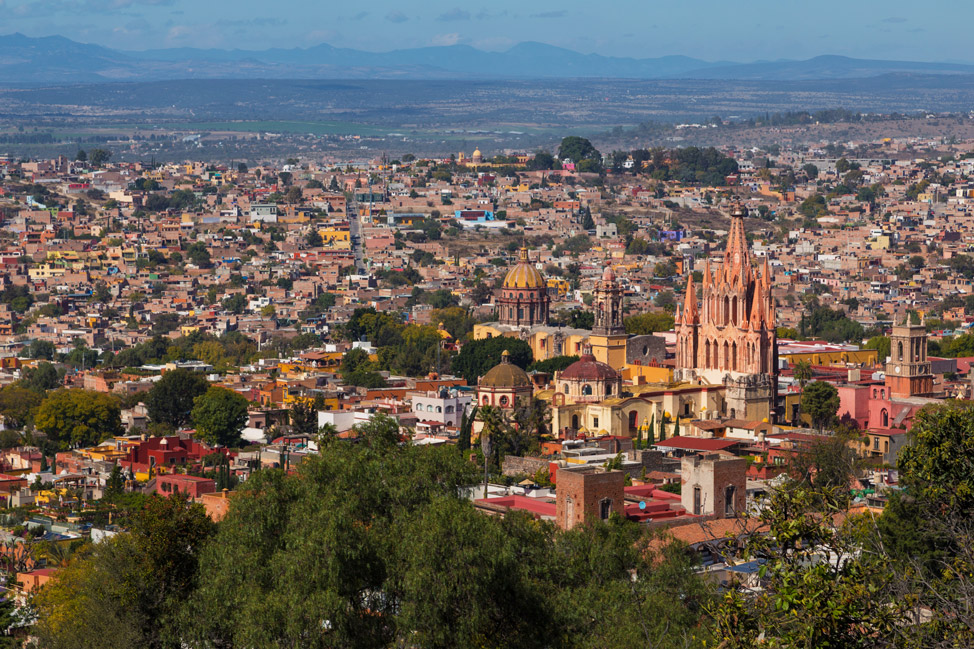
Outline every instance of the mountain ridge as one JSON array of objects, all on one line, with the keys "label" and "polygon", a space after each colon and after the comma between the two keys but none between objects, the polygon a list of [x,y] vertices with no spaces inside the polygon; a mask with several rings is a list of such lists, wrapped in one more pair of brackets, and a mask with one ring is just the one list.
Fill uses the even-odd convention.
[{"label": "mountain ridge", "polygon": [[304,48],[273,48],[262,50],[199,48],[177,48],[141,50],[118,50],[95,44],[80,43],[63,36],[31,37],[17,33],[0,35],[0,84],[88,83],[190,79],[252,79],[273,78],[296,79],[401,79],[433,80],[609,78],[613,79],[790,80],[830,80],[877,77],[893,73],[939,75],[974,74],[974,65],[959,63],[921,62],[860,59],[838,55],[823,55],[804,60],[755,61],[748,63],[728,61],[711,62],[684,55],[670,55],[652,58],[618,57],[583,53],[535,41],[523,41],[502,52],[485,51],[463,44],[372,52],[337,47],[324,43]]}]

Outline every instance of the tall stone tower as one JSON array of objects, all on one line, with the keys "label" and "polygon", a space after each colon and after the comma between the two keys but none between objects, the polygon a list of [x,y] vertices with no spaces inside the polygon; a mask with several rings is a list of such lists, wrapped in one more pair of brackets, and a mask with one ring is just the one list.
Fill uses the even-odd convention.
[{"label": "tall stone tower", "polygon": [[594,292],[594,324],[589,340],[592,355],[599,361],[610,365],[613,369],[620,370],[626,365],[626,342],[628,338],[623,323],[623,301],[622,290],[611,267],[607,266]]},{"label": "tall stone tower", "polygon": [[886,366],[886,384],[891,398],[897,397],[927,396],[933,394],[933,379],[930,363],[927,358],[927,341],[925,324],[911,324],[909,314],[902,325],[894,325],[890,339],[890,359]]},{"label": "tall stone tower", "polygon": [[676,378],[691,381],[700,379],[712,384],[725,386],[725,407],[722,416],[750,420],[773,419],[777,387],[776,323],[770,271],[766,259],[760,274],[752,266],[744,228],[745,209],[738,207],[731,214],[731,225],[722,265],[713,273],[708,260],[703,274],[702,303],[698,304],[695,285],[691,276],[677,321]]}]

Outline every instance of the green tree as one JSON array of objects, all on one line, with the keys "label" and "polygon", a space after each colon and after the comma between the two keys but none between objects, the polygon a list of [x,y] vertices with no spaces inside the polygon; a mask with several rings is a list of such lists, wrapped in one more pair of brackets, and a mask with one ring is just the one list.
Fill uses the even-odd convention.
[{"label": "green tree", "polygon": [[885,336],[874,336],[867,341],[864,346],[865,349],[873,349],[877,350],[878,361],[882,363],[890,356],[891,346],[889,337]]},{"label": "green tree", "polygon": [[122,435],[124,431],[121,424],[120,411],[117,399],[110,395],[98,392],[76,389],[61,389],[48,394],[41,403],[34,417],[34,426],[62,449],[95,445],[108,438]]},{"label": "green tree", "polygon": [[340,372],[345,383],[351,385],[372,389],[386,387],[386,381],[376,369],[375,363],[371,361],[368,353],[360,348],[354,348],[345,353],[340,368]]},{"label": "green tree", "polygon": [[195,399],[205,393],[209,387],[209,382],[201,374],[184,369],[176,369],[165,372],[159,381],[155,383],[146,396],[145,401],[149,416],[153,422],[166,424],[177,430],[190,422]]},{"label": "green tree", "polygon": [[799,360],[794,367],[794,378],[798,381],[801,388],[804,389],[805,385],[813,378],[813,373],[811,363],[807,360]]},{"label": "green tree", "polygon": [[568,136],[563,139],[559,147],[558,156],[561,160],[568,159],[572,160],[576,164],[576,168],[580,167],[584,161],[588,161],[588,170],[597,172],[601,170],[602,162],[602,157],[600,153],[591,143],[588,139],[577,136]]},{"label": "green tree", "polygon": [[452,368],[455,373],[462,377],[471,385],[475,385],[478,378],[501,362],[501,355],[505,350],[509,352],[509,358],[510,362],[524,369],[533,361],[533,353],[529,344],[519,339],[503,337],[495,337],[479,340],[471,341],[465,344],[458,355],[453,359]]},{"label": "green tree", "polygon": [[30,422],[43,400],[43,394],[37,391],[26,388],[18,384],[12,384],[0,388],[0,413],[3,417],[5,428],[22,428]]},{"label": "green tree", "polygon": [[762,589],[748,594],[738,587],[727,589],[718,605],[712,610],[721,647],[743,649],[758,646],[789,648],[834,647],[870,649],[891,644],[896,632],[905,622],[907,601],[896,599],[892,573],[884,557],[861,551],[860,536],[855,530],[856,519],[849,517],[844,489],[818,490],[803,485],[773,491],[757,516],[763,528],[760,533],[745,533],[739,540],[743,557],[761,561]]},{"label": "green tree", "polygon": [[91,150],[88,154],[88,161],[95,167],[99,167],[108,162],[112,155],[112,152],[101,148],[97,148]]},{"label": "green tree", "polygon": [[38,620],[34,630],[44,648],[75,647],[79,649],[146,647],[150,649],[178,649],[182,644],[180,630],[183,619],[181,608],[187,596],[194,591],[198,572],[198,556],[207,539],[214,533],[215,527],[200,505],[188,503],[177,495],[165,499],[156,496],[146,499],[143,506],[134,510],[129,531],[94,545],[68,564],[34,599]]},{"label": "green tree", "polygon": [[543,372],[552,374],[557,371],[562,371],[581,358],[576,355],[564,355],[550,358],[543,361],[536,361],[529,365],[527,369],[534,371]]},{"label": "green tree", "polygon": [[292,405],[289,411],[289,416],[292,433],[299,435],[307,435],[312,437],[318,433],[318,416],[317,411],[312,403],[304,399],[297,399]]},{"label": "green tree", "polygon": [[38,339],[31,342],[28,348],[28,357],[34,359],[42,359],[50,361],[54,360],[56,352],[56,348],[52,342]]},{"label": "green tree", "polygon": [[669,331],[674,327],[675,320],[672,314],[664,312],[649,312],[629,317],[624,320],[624,325],[627,333],[631,335],[646,335],[658,332]]},{"label": "green tree", "polygon": [[248,420],[248,401],[237,392],[217,386],[211,386],[203,395],[196,397],[191,414],[193,423],[200,439],[211,445],[228,446],[237,446],[240,441],[240,433]]},{"label": "green tree", "polygon": [[810,417],[813,426],[821,430],[833,425],[837,420],[836,414],[840,405],[840,401],[837,389],[829,383],[822,381],[816,381],[807,385],[803,390],[801,400],[801,410]]}]

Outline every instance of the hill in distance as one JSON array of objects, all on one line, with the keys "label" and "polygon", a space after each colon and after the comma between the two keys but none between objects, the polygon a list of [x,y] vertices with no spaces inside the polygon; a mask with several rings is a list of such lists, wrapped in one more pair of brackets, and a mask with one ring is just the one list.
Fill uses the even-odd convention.
[{"label": "hill in distance", "polygon": [[537,42],[523,42],[503,52],[487,52],[465,45],[415,48],[381,52],[368,52],[322,44],[307,48],[252,50],[178,48],[137,51],[122,51],[91,44],[80,43],[61,36],[34,38],[17,33],[0,36],[0,84],[96,83],[110,81],[151,81],[181,79],[402,79],[435,80],[598,78],[625,79],[789,80],[827,80],[876,77],[896,73],[933,75],[974,74],[974,65],[942,63],[869,60],[835,56],[821,56],[802,61],[710,62],[679,55],[642,59],[581,53]]}]

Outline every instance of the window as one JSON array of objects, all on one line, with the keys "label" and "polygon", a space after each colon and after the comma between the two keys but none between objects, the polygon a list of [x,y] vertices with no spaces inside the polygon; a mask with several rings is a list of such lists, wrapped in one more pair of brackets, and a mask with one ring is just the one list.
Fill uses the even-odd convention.
[{"label": "window", "polygon": [[452,414],[454,411],[454,407],[451,405],[449,405],[445,407],[445,411],[443,411],[447,414]]},{"label": "window", "polygon": [[731,517],[736,516],[735,498],[736,500],[736,488],[733,484],[725,488],[724,516]]},{"label": "window", "polygon": [[628,424],[629,432],[633,432],[636,430],[638,423],[638,415],[637,411],[633,410],[628,413]]},{"label": "window", "polygon": [[509,401],[507,396],[501,396],[499,402],[501,406],[507,406]]},{"label": "window", "polygon": [[885,441],[884,444],[884,453],[889,453],[889,441]]},{"label": "window", "polygon": [[592,387],[590,384],[585,384],[582,388],[582,394],[586,396],[592,395],[593,392]]},{"label": "window", "polygon": [[878,437],[873,437],[873,449],[878,451],[879,449],[880,441]]},{"label": "window", "polygon": [[599,418],[597,417],[593,417],[593,428],[597,430],[598,430],[599,426]]},{"label": "window", "polygon": [[579,420],[578,415],[573,415],[572,418],[572,428],[577,430],[579,427]]},{"label": "window", "polygon": [[693,487],[693,514],[697,515],[701,515],[701,491],[700,487]]},{"label": "window", "polygon": [[569,386],[568,384],[564,384],[563,387],[563,393],[568,394],[569,392]]},{"label": "window", "polygon": [[599,516],[601,520],[607,520],[611,513],[612,499],[602,499],[599,504]]},{"label": "window", "polygon": [[485,405],[489,405],[489,397],[485,395],[483,398],[483,404]]},{"label": "window", "polygon": [[888,427],[889,421],[888,412],[885,408],[881,412],[881,427]]},{"label": "window", "polygon": [[437,406],[436,408],[436,412],[438,413],[442,413],[442,408],[441,406]]}]

